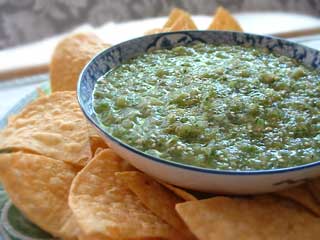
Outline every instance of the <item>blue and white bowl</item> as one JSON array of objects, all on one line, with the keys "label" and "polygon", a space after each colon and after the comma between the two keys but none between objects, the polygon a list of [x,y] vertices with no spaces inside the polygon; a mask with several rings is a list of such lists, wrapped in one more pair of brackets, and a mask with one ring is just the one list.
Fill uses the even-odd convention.
[{"label": "blue and white bowl", "polygon": [[203,168],[166,160],[151,156],[140,151],[133,147],[126,144],[115,138],[103,129],[97,118],[92,105],[94,87],[97,79],[113,68],[118,66],[123,62],[154,49],[169,48],[179,45],[184,45],[197,42],[236,45],[242,45],[262,48],[266,48],[270,51],[296,59],[309,66],[315,69],[320,69],[320,52],[316,50],[288,41],[267,36],[256,35],[236,32],[214,31],[184,31],[180,32],[163,33],[141,37],[121,43],[105,50],[96,55],[85,67],[82,72],[79,79],[77,92],[80,105],[85,115],[91,124],[95,127],[111,148],[123,158],[127,160],[138,169],[150,175],[172,184],[182,187],[195,190],[209,192],[233,194],[253,194],[271,192],[279,190],[302,183],[309,179],[320,175],[320,161],[299,166],[280,169],[249,171],[227,171]]}]

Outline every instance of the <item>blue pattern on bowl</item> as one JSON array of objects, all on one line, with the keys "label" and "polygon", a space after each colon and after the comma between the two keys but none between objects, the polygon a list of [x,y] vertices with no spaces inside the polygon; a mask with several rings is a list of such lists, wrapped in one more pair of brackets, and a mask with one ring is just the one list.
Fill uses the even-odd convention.
[{"label": "blue pattern on bowl", "polygon": [[[105,50],[96,55],[87,65],[81,73],[78,84],[78,99],[81,107],[87,117],[94,125],[99,126],[99,122],[93,110],[92,101],[92,95],[96,81],[109,70],[134,57],[159,48],[171,48],[175,46],[196,43],[198,42],[220,44],[239,45],[261,48],[266,48],[272,52],[287,56],[298,60],[308,66],[320,70],[320,52],[302,45],[282,39],[265,36],[244,33],[223,31],[183,31],[179,32],[163,33],[146,36],[127,41]],[[250,171],[224,171],[200,168],[169,161],[163,161],[168,164],[191,170],[196,170],[208,173],[225,174],[271,174],[290,171],[312,167],[320,164],[320,162],[316,162],[304,165],[282,169]],[[136,153],[147,157],[156,161],[161,161],[161,159],[147,155],[119,141],[106,133],[105,134],[114,141]],[[284,181],[288,183],[297,181],[289,179]],[[275,186],[283,183],[275,182]]]}]

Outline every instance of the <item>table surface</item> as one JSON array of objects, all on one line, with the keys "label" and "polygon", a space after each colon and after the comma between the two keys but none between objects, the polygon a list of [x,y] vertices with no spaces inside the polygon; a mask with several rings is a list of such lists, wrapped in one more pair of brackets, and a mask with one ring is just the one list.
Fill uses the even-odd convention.
[{"label": "table surface", "polygon": [[[0,81],[0,119],[2,119],[6,112],[20,101],[20,99],[33,91],[42,84],[49,81],[49,74],[43,74],[41,75],[36,75],[29,77],[5,81]],[[292,40],[316,49],[320,49],[320,35],[315,35],[313,36],[301,37],[289,40]],[[103,33],[108,32],[107,29],[118,29],[117,34],[125,38],[126,34],[125,33],[128,25],[132,30],[132,23],[118,25],[114,24],[111,26],[107,24],[99,29],[99,34]],[[149,20],[144,23],[140,20],[140,26],[145,25],[148,29],[153,22]],[[261,22],[257,21],[258,26],[252,25],[252,27],[257,29]],[[157,21],[163,22],[166,19],[154,19]],[[247,15],[245,16],[246,22],[250,22]],[[275,32],[277,32],[277,26],[275,26]],[[290,21],[294,20],[290,16]],[[252,16],[256,19],[257,19],[257,16]],[[283,25],[279,28],[282,29]],[[20,56],[25,57],[26,56]]]}]

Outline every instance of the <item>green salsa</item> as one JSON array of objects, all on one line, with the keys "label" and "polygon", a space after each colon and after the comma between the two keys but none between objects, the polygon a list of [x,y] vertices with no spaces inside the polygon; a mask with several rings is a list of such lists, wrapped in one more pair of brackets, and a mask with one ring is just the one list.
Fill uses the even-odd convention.
[{"label": "green salsa", "polygon": [[94,92],[94,108],[103,126],[111,135],[132,146],[148,154],[165,159],[201,167],[225,170],[255,170],[284,168],[313,162],[320,159],[320,77],[319,72],[305,66],[290,58],[273,54],[261,49],[238,46],[197,44],[188,46],[179,46],[172,49],[156,50],[133,59],[110,71],[97,81]]}]

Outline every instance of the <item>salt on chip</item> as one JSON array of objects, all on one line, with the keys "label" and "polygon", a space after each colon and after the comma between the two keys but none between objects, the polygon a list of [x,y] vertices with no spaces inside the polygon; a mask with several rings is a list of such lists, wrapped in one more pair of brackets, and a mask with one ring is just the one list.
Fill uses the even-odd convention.
[{"label": "salt on chip", "polygon": [[320,178],[315,178],[317,179],[310,180],[307,184],[310,191],[315,199],[318,203],[319,205],[320,203]]},{"label": "salt on chip", "polygon": [[31,221],[41,228],[55,236],[70,239],[75,239],[79,231],[71,210],[68,206],[68,199],[69,189],[73,179],[77,172],[76,167],[61,161],[39,155],[29,154],[18,152],[10,154],[0,154],[0,178],[3,185],[11,200],[18,209]]},{"label": "salt on chip", "polygon": [[193,233],[201,240],[235,240],[246,240],[250,239],[255,240],[263,240],[267,239],[278,240],[288,239],[293,240],[299,240],[303,239],[314,240],[319,239],[320,233],[320,219],[293,202],[276,197],[268,196],[262,196],[251,199],[241,198],[218,197],[197,201],[191,201],[178,204],[176,206],[177,211]]},{"label": "salt on chip", "polygon": [[186,201],[193,201],[198,200],[195,196],[188,192],[182,189],[157,179],[157,181],[167,188],[168,189],[174,193],[178,196]]},{"label": "salt on chip", "polygon": [[156,215],[180,232],[184,239],[196,239],[193,235],[188,229],[175,210],[175,205],[178,203],[185,202],[181,198],[177,196],[172,192],[168,190],[155,180],[143,173],[136,171],[127,171],[125,172],[120,172],[116,173],[116,177],[120,179],[132,192],[136,194],[142,203]]},{"label": "salt on chip", "polygon": [[111,149],[107,149],[98,153],[82,170],[73,181],[69,198],[69,204],[76,218],[83,233],[88,236],[102,235],[108,238],[117,239],[155,237],[169,238],[175,233],[174,229],[151,212],[151,211],[144,207],[140,200],[125,186],[114,176],[116,172],[132,170],[131,167],[114,153]]},{"label": "salt on chip", "polygon": [[55,49],[51,59],[50,68],[50,78],[51,88],[52,92],[59,91],[76,91],[76,88],[79,76],[82,70],[92,57],[96,55],[100,51],[106,48],[110,47],[110,45],[102,41],[99,37],[92,33],[76,33],[68,36],[59,42]]},{"label": "salt on chip", "polygon": [[218,8],[215,13],[213,20],[210,25],[209,24],[208,30],[220,30],[233,31],[237,31],[241,32],[243,31],[240,25],[237,21],[231,14],[229,11],[222,7],[218,7]]},{"label": "salt on chip", "polygon": [[65,92],[58,92],[54,93],[49,96],[42,97],[37,99],[26,107],[9,122],[7,127],[0,132],[0,149],[4,148],[29,152],[40,154],[77,165],[84,166],[91,156],[91,151],[90,147],[87,123],[80,109],[77,101],[75,92],[67,91]]},{"label": "salt on chip", "polygon": [[276,192],[274,194],[294,201],[302,205],[311,211],[315,214],[320,217],[320,205],[314,198],[312,194],[309,190],[306,184],[304,184],[299,186],[283,190],[282,191]]}]

